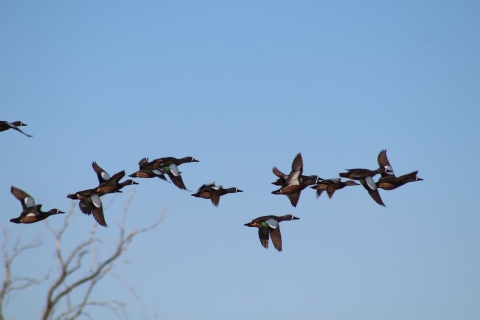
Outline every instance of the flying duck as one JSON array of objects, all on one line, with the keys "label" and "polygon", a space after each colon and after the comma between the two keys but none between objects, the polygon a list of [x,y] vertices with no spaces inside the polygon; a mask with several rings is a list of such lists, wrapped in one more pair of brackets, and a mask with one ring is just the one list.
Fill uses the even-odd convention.
[{"label": "flying duck", "polygon": [[259,238],[261,243],[264,248],[268,248],[269,241],[270,235],[274,246],[277,251],[282,252],[282,241],[279,224],[282,221],[297,220],[300,219],[289,214],[282,216],[273,216],[275,215],[263,216],[252,220],[252,222],[245,224],[245,226],[252,227],[258,227],[258,232]]},{"label": "flying duck", "polygon": [[21,223],[25,224],[34,223],[45,219],[52,215],[65,213],[57,209],[52,209],[46,212],[41,211],[42,204],[36,205],[34,198],[22,190],[12,186],[11,189],[11,193],[21,202],[23,210],[19,217],[11,219],[10,222],[19,224]]},{"label": "flying duck", "polygon": [[211,182],[203,185],[198,189],[197,193],[190,195],[192,196],[206,199],[210,199],[213,204],[217,207],[218,207],[220,199],[220,197],[226,194],[231,193],[244,192],[234,187],[230,188],[226,188],[224,189],[221,185],[219,186],[215,186],[215,182]]}]

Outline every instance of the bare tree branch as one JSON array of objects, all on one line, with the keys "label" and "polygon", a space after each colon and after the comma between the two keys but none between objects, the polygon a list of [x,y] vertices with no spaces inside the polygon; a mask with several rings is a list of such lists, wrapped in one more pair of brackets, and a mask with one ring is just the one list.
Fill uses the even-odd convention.
[{"label": "bare tree branch", "polygon": [[[93,318],[85,309],[94,306],[102,307],[110,310],[119,318],[128,318],[125,309],[126,304],[116,300],[94,301],[90,299],[92,293],[99,281],[108,275],[122,282],[137,301],[145,308],[145,305],[133,287],[120,275],[111,271],[129,260],[127,259],[119,259],[129,248],[136,236],[154,229],[162,222],[168,210],[168,206],[161,211],[159,218],[149,225],[142,228],[129,231],[125,230],[125,224],[128,213],[128,209],[135,194],[133,191],[127,198],[121,218],[117,223],[118,229],[118,237],[112,242],[104,242],[97,236],[98,226],[95,222],[87,238],[72,249],[67,250],[61,246],[69,227],[75,219],[75,203],[73,203],[69,211],[64,215],[63,224],[58,228],[54,228],[45,220],[46,229],[53,237],[55,241],[54,256],[58,270],[47,289],[45,305],[41,319],[75,319],[81,316]],[[9,232],[4,228],[4,236],[5,240],[2,246],[2,254],[4,261],[5,276],[0,294],[0,320],[4,320],[2,309],[4,299],[10,291],[28,289],[28,287],[42,283],[49,279],[50,272],[42,279],[26,277],[11,277],[11,266],[16,257],[26,250],[38,247],[42,243],[37,235],[28,245],[20,246],[21,240],[21,234],[8,254],[7,245]],[[80,291],[80,300],[77,299]]]}]

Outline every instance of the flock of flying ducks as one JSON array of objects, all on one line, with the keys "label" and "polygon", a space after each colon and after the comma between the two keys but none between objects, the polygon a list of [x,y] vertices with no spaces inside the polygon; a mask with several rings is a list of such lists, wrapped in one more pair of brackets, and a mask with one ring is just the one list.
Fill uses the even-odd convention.
[{"label": "flock of flying ducks", "polygon": [[[360,185],[353,180],[359,181],[375,202],[382,206],[385,206],[377,189],[392,190],[410,182],[424,180],[417,176],[418,170],[398,177],[396,177],[387,157],[386,150],[382,150],[379,154],[377,160],[379,168],[375,170],[361,169],[347,169],[347,171],[338,175],[351,180],[342,181],[341,178],[323,179],[316,175],[303,176],[303,160],[301,153],[297,154],[293,161],[290,173],[286,175],[274,166],[272,171],[277,178],[272,184],[279,186],[272,194],[287,195],[293,207],[297,206],[301,192],[308,186],[316,190],[317,199],[325,190],[331,199],[335,191],[348,186]],[[121,171],[111,176],[95,162],[91,164],[97,176],[99,184],[96,188],[79,191],[66,196],[71,199],[79,200],[79,208],[85,215],[93,215],[94,219],[102,226],[107,227],[104,215],[101,197],[107,194],[120,192],[123,187],[138,183],[130,179],[120,182],[125,175],[125,171]],[[187,190],[178,167],[182,164],[192,162],[200,162],[192,157],[177,158],[171,157],[164,157],[149,162],[147,157],[139,161],[139,170],[129,176],[135,178],[159,178],[167,181],[166,175],[174,185],[180,189]],[[279,223],[283,221],[298,220],[298,217],[289,214],[282,216],[276,216],[272,215],[259,217],[244,225],[258,228],[259,239],[263,247],[268,248],[270,237],[276,250],[282,251],[282,242]],[[11,222],[27,224],[41,221],[52,215],[65,213],[57,209],[52,209],[46,212],[41,211],[41,204],[36,205],[34,198],[22,190],[12,186],[10,191],[21,203],[23,210],[19,217],[10,220]],[[231,193],[244,192],[235,187],[225,188],[212,182],[204,184],[192,196],[211,200],[214,206],[218,206],[221,196]],[[11,122],[0,121],[0,132],[11,128],[31,137],[17,127],[27,125],[20,121]],[[372,178],[378,174],[382,175],[376,183]]]}]

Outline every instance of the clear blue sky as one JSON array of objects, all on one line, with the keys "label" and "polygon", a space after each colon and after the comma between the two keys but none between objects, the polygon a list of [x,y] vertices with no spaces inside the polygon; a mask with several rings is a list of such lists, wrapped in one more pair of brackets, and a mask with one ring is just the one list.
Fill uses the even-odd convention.
[{"label": "clear blue sky", "polygon": [[[71,203],[65,195],[94,186],[96,179],[90,163],[96,161],[111,174],[124,169],[134,173],[141,157],[192,156],[201,162],[181,166],[183,180],[191,191],[212,180],[224,186],[241,188],[245,193],[223,196],[218,207],[158,179],[138,179],[137,193],[130,208],[129,227],[149,225],[169,202],[174,208],[156,230],[137,239],[129,254],[138,258],[117,270],[138,292],[148,311],[166,319],[284,319],[480,319],[480,224],[479,187],[475,173],[480,157],[480,20],[480,3],[476,1],[406,1],[388,4],[382,1],[335,2],[317,1],[204,1],[101,2],[95,1],[0,1],[0,120],[27,122],[24,131],[35,136],[31,139],[11,130],[0,133],[0,202],[2,206],[2,222],[17,232],[21,227],[8,222],[22,211],[18,202],[9,192],[11,184],[25,190],[46,208],[68,209]],[[377,153],[385,148],[397,176],[418,169],[422,182],[408,184],[396,190],[380,192],[387,207],[377,206],[362,187],[350,187],[336,193],[331,200],[324,195],[317,201],[312,189],[304,190],[296,209],[284,197],[270,194],[275,188],[272,166],[287,172],[296,153],[302,152],[305,173],[330,178],[351,167],[375,168]],[[293,214],[301,220],[281,223],[284,252],[261,248],[256,230],[242,226],[255,217]],[[45,299],[40,288],[14,295],[5,312],[9,319],[34,318]],[[117,280],[107,278],[94,293],[93,298],[126,300],[131,319],[142,317],[143,309]],[[53,255],[47,235],[43,247],[25,255],[15,269],[24,274],[28,270],[43,275]],[[106,238],[118,234],[114,221],[120,218],[127,191],[105,213],[109,228],[100,230]],[[82,215],[76,219],[69,245],[88,233],[94,219]],[[25,239],[44,229],[43,223],[25,226]],[[95,308],[90,312],[96,320],[112,314]],[[61,221],[52,216],[49,221],[56,227]]]}]

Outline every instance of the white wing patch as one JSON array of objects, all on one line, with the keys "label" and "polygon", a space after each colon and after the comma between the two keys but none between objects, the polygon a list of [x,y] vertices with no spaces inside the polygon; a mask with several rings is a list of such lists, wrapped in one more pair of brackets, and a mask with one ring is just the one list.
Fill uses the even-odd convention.
[{"label": "white wing patch", "polygon": [[91,196],[91,199],[94,205],[98,208],[102,207],[102,203],[99,196],[96,194]]},{"label": "white wing patch", "polygon": [[158,175],[162,174],[161,171],[157,170],[159,169],[156,169],[152,170],[153,173]]},{"label": "white wing patch", "polygon": [[265,221],[271,228],[275,229],[278,228],[279,224],[279,222],[274,219],[268,219]]},{"label": "white wing patch", "polygon": [[392,167],[390,166],[385,166],[387,176],[388,175],[394,175],[394,172]]},{"label": "white wing patch", "polygon": [[111,178],[109,174],[104,171],[102,172],[101,173],[101,177],[105,180],[109,180]]},{"label": "white wing patch", "polygon": [[171,164],[169,167],[171,172],[174,176],[179,176],[180,174],[180,173],[176,165],[175,164]]},{"label": "white wing patch", "polygon": [[376,190],[377,188],[374,181],[372,177],[366,177],[365,180],[366,183],[371,190]]},{"label": "white wing patch", "polygon": [[29,208],[35,206],[35,200],[31,197],[26,197],[24,200],[24,202],[27,208]]}]

